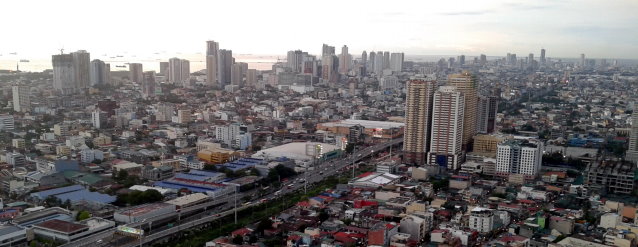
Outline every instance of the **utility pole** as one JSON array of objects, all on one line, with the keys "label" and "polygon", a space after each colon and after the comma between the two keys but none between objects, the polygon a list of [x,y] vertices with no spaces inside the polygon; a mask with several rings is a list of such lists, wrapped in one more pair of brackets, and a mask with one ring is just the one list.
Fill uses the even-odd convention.
[{"label": "utility pole", "polygon": [[352,159],[352,177],[354,180],[355,176],[355,160],[356,148],[356,144],[354,144],[353,147],[353,151],[351,155]]},{"label": "utility pole", "polygon": [[236,225],[237,223],[237,189],[239,188],[235,188],[234,199],[234,221]]}]

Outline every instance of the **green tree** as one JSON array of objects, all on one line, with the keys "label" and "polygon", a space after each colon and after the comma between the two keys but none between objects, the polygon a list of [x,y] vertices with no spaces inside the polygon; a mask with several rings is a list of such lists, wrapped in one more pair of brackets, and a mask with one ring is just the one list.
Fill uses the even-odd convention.
[{"label": "green tree", "polygon": [[272,227],[273,221],[268,218],[261,220],[257,226],[257,232],[263,234],[263,231],[267,229],[271,229]]},{"label": "green tree", "polygon": [[75,220],[80,221],[87,219],[91,217],[90,213],[87,211],[83,210],[79,212],[78,213]]}]

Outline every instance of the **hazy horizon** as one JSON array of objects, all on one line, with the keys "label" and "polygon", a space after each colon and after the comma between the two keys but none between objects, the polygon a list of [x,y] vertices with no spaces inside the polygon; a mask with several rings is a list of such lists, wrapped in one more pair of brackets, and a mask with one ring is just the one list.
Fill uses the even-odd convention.
[{"label": "hazy horizon", "polygon": [[62,47],[65,51],[86,50],[94,54],[127,52],[146,53],[169,51],[188,53],[204,52],[206,39],[218,41],[221,49],[229,49],[238,54],[284,54],[289,50],[301,49],[318,55],[322,42],[337,47],[338,54],[342,45],[349,45],[351,55],[374,50],[401,52],[412,55],[463,54],[470,56],[480,54],[503,56],[509,51],[523,57],[532,52],[538,58],[541,48],[546,48],[548,57],[577,58],[582,52],[589,58],[638,59],[638,16],[633,13],[638,7],[638,1],[624,0],[616,1],[572,0],[522,2],[501,0],[432,2],[426,1],[368,1],[364,2],[336,1],[324,1],[314,4],[300,3],[296,1],[252,1],[232,2],[182,1],[178,3],[167,1],[144,2],[116,0],[100,5],[94,2],[68,0],[62,1],[25,0],[5,2],[0,21],[12,23],[13,29],[5,29],[5,39],[0,40],[0,54],[6,55],[13,52],[27,56],[57,54]]}]

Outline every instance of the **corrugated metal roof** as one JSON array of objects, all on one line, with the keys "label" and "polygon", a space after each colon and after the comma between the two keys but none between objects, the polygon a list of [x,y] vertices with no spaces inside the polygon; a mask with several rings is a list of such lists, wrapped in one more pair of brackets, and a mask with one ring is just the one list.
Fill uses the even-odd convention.
[{"label": "corrugated metal roof", "polygon": [[38,192],[32,193],[29,195],[32,197],[36,197],[41,200],[47,198],[48,196],[52,196],[60,194],[67,193],[84,189],[85,188],[80,185],[74,185],[70,186],[64,187]]},{"label": "corrugated metal roof", "polygon": [[91,202],[95,202],[105,204],[111,203],[116,201],[116,197],[105,194],[103,194],[96,192],[92,192],[84,189],[77,191],[56,195],[55,197],[59,198],[62,201],[70,200],[72,202],[84,201]]}]

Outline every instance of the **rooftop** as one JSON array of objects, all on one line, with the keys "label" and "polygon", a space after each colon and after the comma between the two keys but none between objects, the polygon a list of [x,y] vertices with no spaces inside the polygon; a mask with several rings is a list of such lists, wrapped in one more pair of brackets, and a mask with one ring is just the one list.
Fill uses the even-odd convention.
[{"label": "rooftop", "polygon": [[43,228],[52,230],[65,233],[71,233],[89,228],[88,226],[55,219],[47,221],[35,225],[35,227]]},{"label": "rooftop", "polygon": [[168,207],[173,207],[175,206],[170,204],[164,203],[155,203],[151,204],[147,204],[136,207],[122,211],[119,212],[120,214],[130,216],[137,216],[145,214],[149,212],[150,212]]}]

